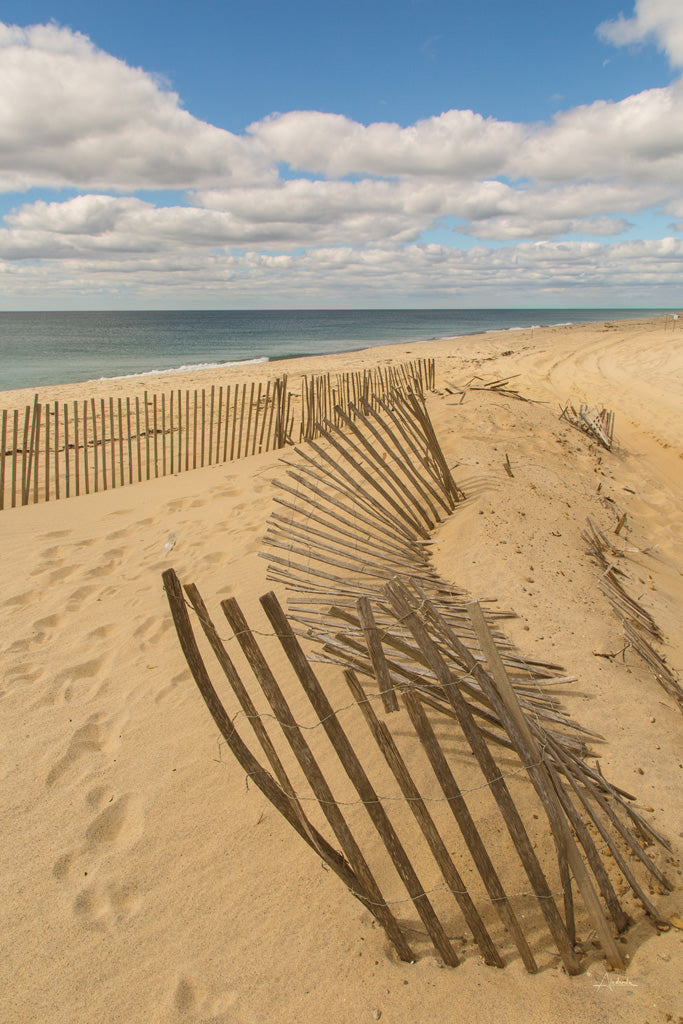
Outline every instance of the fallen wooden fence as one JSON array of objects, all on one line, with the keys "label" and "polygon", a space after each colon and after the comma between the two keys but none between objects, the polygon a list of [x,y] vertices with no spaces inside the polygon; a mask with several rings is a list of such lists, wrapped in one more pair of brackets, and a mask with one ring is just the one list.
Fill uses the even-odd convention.
[{"label": "fallen wooden fence", "polygon": [[[389,676],[399,714],[382,712],[377,698],[386,694],[384,636],[378,633],[365,649],[381,693],[367,692],[354,668],[343,672],[353,701],[335,710],[274,593],[260,599],[269,624],[268,640],[277,640],[337,758],[331,761],[312,724],[298,720],[290,708],[297,699],[290,674],[270,668],[274,661],[246,619],[234,597],[220,603],[230,629],[226,636],[217,628],[195,584],[182,585],[171,568],[162,575],[178,638],[196,683],[225,742],[244,771],[296,831],[381,925],[401,960],[416,960],[414,941],[400,908],[412,904],[438,957],[452,967],[462,960],[450,936],[468,930],[487,964],[502,967],[510,959],[512,942],[528,971],[537,971],[541,924],[569,974],[580,973],[574,885],[583,905],[578,916],[583,930],[594,929],[606,958],[614,969],[625,966],[613,934],[629,922],[585,819],[586,808],[629,883],[655,916],[623,853],[609,833],[617,832],[659,879],[660,873],[606,801],[601,814],[591,808],[596,784],[586,776],[578,783],[566,772],[566,760],[536,730],[519,703],[478,604],[470,605],[471,622],[486,651],[486,663],[477,666],[477,678],[506,741],[505,768],[493,756],[490,737],[479,724],[448,658],[459,657],[458,647],[447,648],[449,629],[416,609],[411,593],[398,584],[386,586],[379,598],[395,615],[395,627],[407,630],[438,683],[443,701],[449,703],[472,754],[456,765],[433,720],[433,707],[419,688]],[[191,607],[233,693],[237,711],[229,712],[207,668],[189,613]],[[227,650],[229,643],[237,643],[270,711],[259,712],[257,698]],[[384,770],[371,755],[372,772],[359,752],[359,722],[363,719],[385,763]],[[242,712],[266,759],[263,764],[251,751],[237,724]],[[355,790],[355,799],[334,796],[340,785],[337,761]],[[351,814],[355,805],[368,813],[371,830]],[[356,608],[359,620],[376,610],[361,599]],[[520,790],[520,774],[526,774],[533,789]],[[391,791],[391,778],[402,795],[402,806]],[[525,890],[516,866],[517,857],[527,884]],[[495,816],[482,797],[493,798]],[[314,820],[312,803],[320,809]]]},{"label": "fallen wooden fence", "polygon": [[[655,649],[651,641],[662,641],[663,637],[660,629],[648,611],[627,592],[620,579],[626,575],[617,563],[624,557],[624,552],[611,543],[602,531],[588,518],[587,529],[582,535],[588,546],[589,552],[595,559],[602,572],[597,586],[607,597],[622,626],[626,642],[646,663],[663,689],[675,701],[679,711],[683,712],[683,689],[664,659]],[[620,524],[626,520],[622,517]]]},{"label": "fallen wooden fence", "polygon": [[394,387],[408,387],[421,393],[434,387],[434,360],[421,359],[405,363],[393,363],[355,372],[301,378],[301,395],[295,393],[286,375],[267,382],[248,382],[191,390],[176,389],[163,393],[146,393],[142,396],[95,397],[79,401],[40,403],[38,394],[24,409],[3,410],[0,416],[0,509],[88,494],[246,457],[317,436],[318,424],[329,414],[337,421],[357,401],[375,402]]},{"label": "fallen wooden fence", "polygon": [[[579,973],[577,927],[593,929],[611,967],[624,967],[614,933],[623,931],[630,919],[620,900],[629,889],[655,921],[660,917],[647,891],[648,884],[671,890],[671,883],[645,847],[668,842],[632,805],[633,796],[615,786],[587,762],[587,742],[600,738],[569,718],[548,687],[571,680],[558,667],[524,659],[494,627],[495,618],[432,571],[427,548],[434,525],[455,511],[463,496],[451,474],[420,396],[404,388],[377,402],[352,407],[353,421],[320,423],[320,439],[299,446],[275,498],[282,511],[273,513],[267,535],[269,574],[291,592],[288,616],[273,592],[260,599],[269,624],[268,641],[277,640],[355,792],[355,800],[333,795],[340,781],[336,762],[328,768],[315,726],[299,721],[290,708],[299,695],[271,666],[281,663],[259,643],[234,597],[221,603],[230,631],[222,637],[194,584],[183,587],[172,569],[162,575],[179,640],[198,687],[224,739],[240,765],[284,817],[379,922],[402,960],[416,957],[400,907],[412,904],[437,955],[454,967],[461,958],[449,936],[467,928],[488,965],[503,966],[514,946],[528,971],[536,970],[540,934],[547,935],[569,974]],[[187,609],[192,609],[271,770],[254,758],[209,676]],[[340,665],[353,702],[336,706],[313,670],[313,658]],[[270,708],[262,712],[226,648],[237,643]],[[385,775],[372,754],[363,757],[362,719],[383,756]],[[356,804],[368,813],[374,832],[350,815]],[[304,808],[319,804],[319,824]],[[280,747],[271,730],[273,720],[281,727]],[[315,654],[305,653],[300,636]],[[394,894],[397,875],[403,892]]]}]

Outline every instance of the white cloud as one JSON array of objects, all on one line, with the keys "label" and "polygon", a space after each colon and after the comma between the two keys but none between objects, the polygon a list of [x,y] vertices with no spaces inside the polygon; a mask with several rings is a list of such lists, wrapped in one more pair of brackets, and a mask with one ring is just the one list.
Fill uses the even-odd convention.
[{"label": "white cloud", "polygon": [[[24,29],[0,25],[0,188],[71,187],[83,193],[65,201],[23,203],[7,216],[0,231],[0,270],[7,295],[19,294],[41,279],[53,294],[81,289],[140,287],[142,293],[171,287],[201,294],[239,289],[243,295],[319,295],[322,301],[339,301],[377,289],[388,295],[422,294],[503,296],[515,301],[534,290],[625,288],[619,281],[669,287],[682,268],[679,240],[648,244],[551,241],[571,234],[606,239],[628,229],[628,216],[656,208],[683,223],[683,83],[645,91],[617,102],[600,101],[561,113],[550,123],[528,124],[500,121],[465,110],[451,110],[404,127],[388,123],[362,124],[340,115],[298,110],[265,118],[237,136],[195,119],[152,74],[129,66],[96,48],[86,36],[52,25]],[[600,31],[614,41],[654,36],[673,58],[678,52],[678,5],[641,0],[633,16]],[[438,228],[442,240],[450,227],[486,242],[515,243],[496,249],[483,245],[466,250],[418,243],[423,234]],[[186,200],[173,207],[131,193],[170,188],[186,190]],[[287,163],[293,179],[280,178],[277,167]]]},{"label": "white cloud", "polygon": [[129,190],[141,188],[174,188],[257,179],[266,173],[266,167],[249,141],[198,120],[181,108],[177,94],[163,89],[153,75],[132,67],[96,48],[86,36],[52,25],[21,28],[0,24],[0,149],[3,155],[0,173],[0,190],[20,190],[33,186],[67,186]]},{"label": "white cloud", "polygon": [[633,43],[653,41],[660,49],[666,53],[672,65],[683,66],[683,5],[680,0],[636,0],[633,18],[625,18],[622,12],[617,19],[603,22],[597,30],[600,37],[617,46],[629,45]]},{"label": "white cloud", "polygon": [[247,130],[273,159],[288,163],[292,168],[337,177],[358,173],[389,177],[411,175],[466,177],[500,173],[512,149],[522,141],[524,126],[483,117],[469,110],[450,110],[405,128],[393,123],[375,123],[365,126],[340,115],[306,111],[294,111],[252,124]]}]

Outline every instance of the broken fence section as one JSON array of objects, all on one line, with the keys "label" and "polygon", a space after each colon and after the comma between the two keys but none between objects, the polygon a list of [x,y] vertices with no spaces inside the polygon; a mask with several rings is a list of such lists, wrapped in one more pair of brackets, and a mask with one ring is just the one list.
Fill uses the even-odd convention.
[{"label": "broken fence section", "polygon": [[608,537],[587,517],[587,528],[582,535],[588,546],[589,553],[593,556],[601,570],[598,586],[607,597],[615,613],[621,622],[627,644],[644,660],[665,692],[675,701],[679,711],[683,712],[683,689],[664,659],[654,648],[652,641],[661,642],[663,638],[661,631],[649,612],[627,592],[621,580],[626,575],[617,563],[623,556],[623,552],[609,542]]},{"label": "broken fence section", "polygon": [[[234,598],[221,603],[230,634],[222,637],[194,584],[183,587],[171,568],[162,577],[178,637],[192,674],[220,732],[241,767],[288,822],[381,925],[401,960],[415,960],[413,928],[407,924],[401,909],[411,905],[438,956],[453,967],[461,960],[450,935],[466,928],[487,963],[502,967],[512,954],[511,942],[529,971],[537,970],[539,952],[551,942],[569,974],[582,970],[575,950],[577,913],[583,927],[595,929],[605,956],[615,969],[624,965],[612,932],[623,930],[628,920],[593,836],[596,826],[622,873],[641,899],[643,894],[614,835],[627,839],[631,853],[668,885],[605,799],[601,814],[590,809],[596,783],[586,775],[579,781],[567,775],[565,754],[542,738],[520,706],[478,604],[468,608],[472,626],[486,652],[486,663],[477,667],[477,678],[507,740],[506,771],[493,756],[490,739],[477,721],[449,660],[461,656],[447,626],[417,607],[413,595],[398,583],[385,586],[381,599],[411,636],[433,673],[473,755],[456,763],[444,741],[432,708],[419,689],[389,675],[401,714],[382,712],[373,687],[386,684],[383,635],[367,644],[366,655],[378,667],[370,693],[352,668],[343,673],[357,712],[335,710],[274,593],[260,599],[271,630],[291,666],[287,677],[270,666],[282,662],[262,648]],[[190,616],[191,607],[229,685],[238,712],[229,712],[206,666]],[[335,798],[340,763],[372,828],[353,823],[348,801]],[[359,751],[359,723],[363,719],[386,767],[383,773],[372,756],[372,772]],[[290,707],[301,704],[292,687],[292,671],[320,726],[299,723]],[[511,881],[515,858],[501,848],[500,833],[506,834],[527,881],[522,894]],[[519,791],[519,772],[526,774],[536,796],[535,804],[513,798],[512,785]],[[229,643],[237,643],[254,680],[248,683],[227,651]],[[425,767],[428,763],[448,814],[439,816]],[[402,794],[404,806],[383,795],[388,771]],[[334,751],[337,767],[330,768],[321,747],[321,728]],[[242,733],[249,725],[265,760],[253,754]],[[360,600],[355,611],[371,625],[374,608]],[[485,790],[496,808],[481,816],[478,800]],[[453,903],[437,905],[436,891],[447,894]],[[404,896],[386,896],[399,879]],[[265,696],[270,712],[258,713],[257,702]],[[471,785],[472,764],[478,768],[479,784]],[[407,811],[414,825],[409,831],[400,810]],[[307,807],[318,806],[319,826]],[[457,781],[460,770],[468,776],[466,785]],[[393,865],[392,882],[383,862]],[[546,939],[538,937],[544,921]],[[547,828],[537,827],[541,815]]]},{"label": "broken fence section", "polygon": [[613,444],[614,422],[614,413],[600,406],[592,408],[581,404],[578,412],[569,401],[562,410],[560,417],[595,440],[604,448],[611,450]]}]

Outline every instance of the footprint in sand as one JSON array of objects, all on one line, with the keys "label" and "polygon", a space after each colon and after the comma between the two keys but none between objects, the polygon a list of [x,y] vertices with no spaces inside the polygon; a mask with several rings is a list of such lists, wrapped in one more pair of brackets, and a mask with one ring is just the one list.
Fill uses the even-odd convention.
[{"label": "footprint in sand", "polygon": [[238,999],[238,993],[234,991],[222,991],[218,998],[212,998],[205,992],[200,984],[187,972],[178,973],[172,985],[172,1006],[177,1015],[177,1020],[184,1021],[210,1021],[214,1024],[227,1024],[234,1019],[231,1011]]},{"label": "footprint in sand", "polygon": [[56,783],[72,768],[84,759],[88,759],[93,767],[97,767],[101,760],[100,755],[113,753],[119,746],[122,733],[129,719],[129,713],[125,711],[114,716],[108,717],[101,713],[91,715],[86,722],[75,730],[65,752],[50,769],[46,778],[46,787],[51,787]]},{"label": "footprint in sand", "polygon": [[126,866],[125,852],[135,845],[144,835],[144,815],[142,798],[136,793],[126,793],[118,797],[105,786],[97,786],[86,795],[86,803],[95,814],[86,828],[82,845],[59,856],[52,869],[53,877],[69,890],[72,910],[75,917],[92,926],[107,930],[122,925],[139,910],[142,900],[136,883],[118,878],[119,869]]},{"label": "footprint in sand", "polygon": [[55,675],[49,688],[36,706],[56,705],[62,703],[69,703],[76,694],[82,700],[88,700],[100,693],[107,680],[104,668],[111,660],[111,654],[106,655],[99,655],[63,669]]}]

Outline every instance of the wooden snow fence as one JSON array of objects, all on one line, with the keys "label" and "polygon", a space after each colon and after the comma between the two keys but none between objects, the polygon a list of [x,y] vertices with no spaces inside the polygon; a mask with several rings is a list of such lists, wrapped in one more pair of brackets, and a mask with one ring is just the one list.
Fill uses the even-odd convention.
[{"label": "wooden snow fence", "polygon": [[683,689],[672,671],[654,647],[652,641],[663,642],[661,630],[648,611],[628,593],[621,581],[626,575],[617,563],[624,557],[624,552],[610,542],[605,534],[587,517],[587,528],[582,535],[590,553],[596,561],[601,571],[598,587],[607,597],[615,613],[621,622],[627,645],[637,652],[646,663],[663,689],[674,700],[679,711],[683,712]]},{"label": "wooden snow fence", "polygon": [[614,413],[602,407],[591,408],[582,404],[577,411],[569,401],[561,412],[560,419],[563,419],[595,440],[604,448],[611,450],[613,444],[614,422]]},{"label": "wooden snow fence", "polygon": [[[672,887],[646,847],[668,843],[632,805],[634,797],[615,786],[585,759],[594,735],[569,718],[551,688],[572,681],[558,667],[524,659],[495,628],[496,617],[437,576],[427,558],[430,533],[463,500],[438,443],[423,398],[406,388],[373,405],[358,403],[348,434],[329,422],[321,424],[321,440],[300,446],[280,485],[268,533],[269,575],[290,591],[288,615],[272,592],[260,598],[269,628],[251,628],[235,598],[220,603],[230,630],[218,629],[194,584],[183,587],[172,569],[163,574],[164,583],[180,643],[196,683],[222,735],[239,764],[293,828],[375,918],[402,960],[414,960],[428,942],[447,965],[462,959],[461,933],[469,933],[486,963],[502,967],[516,952],[530,972],[553,947],[569,974],[580,972],[576,933],[593,930],[611,967],[624,966],[615,937],[629,922],[620,898],[630,889],[655,921],[659,916],[646,890]],[[232,691],[230,712],[207,668],[200,646],[212,651]],[[242,715],[253,732],[264,757],[255,757],[244,737]],[[313,724],[301,708],[311,705]],[[195,636],[190,611],[201,628]]]},{"label": "wooden snow fence", "polygon": [[396,387],[407,387],[422,395],[435,385],[435,362],[431,358],[375,366],[362,371],[301,377],[301,394],[297,394],[286,374],[268,382],[249,382],[130,396],[107,396],[68,402],[40,402],[38,394],[26,408],[0,411],[0,509],[89,494],[247,457],[318,436],[318,424],[330,415],[338,425],[355,402],[376,402]]},{"label": "wooden snow fence", "polygon": [[[468,931],[487,964],[503,967],[516,949],[528,971],[534,972],[550,941],[569,974],[579,973],[576,917],[584,930],[594,929],[608,963],[616,969],[625,966],[613,934],[629,923],[591,828],[595,824],[627,879],[632,876],[617,831],[659,878],[660,874],[611,806],[620,792],[585,775],[579,782],[568,772],[561,747],[549,743],[520,705],[478,604],[469,607],[472,626],[486,651],[486,662],[470,665],[506,750],[497,760],[492,751],[494,741],[475,714],[460,672],[452,669],[463,655],[448,626],[431,610],[415,606],[414,594],[398,583],[385,587],[380,598],[410,636],[436,681],[427,690],[392,675],[382,632],[367,640],[366,656],[375,667],[372,692],[351,667],[343,673],[353,701],[334,708],[274,592],[263,596],[260,603],[268,621],[268,640],[277,639],[290,668],[286,674],[256,635],[264,636],[264,628],[252,629],[234,597],[220,603],[231,632],[222,636],[194,584],[183,587],[171,568],[162,575],[179,641],[196,683],[221,734],[245,774],[383,928],[400,959],[416,960],[414,926],[404,913],[411,904],[438,957],[453,967],[462,959],[451,936]],[[438,685],[472,753],[453,757],[452,745],[430,698]],[[232,691],[236,711],[229,712],[208,670],[190,616],[190,608]],[[322,747],[321,728],[352,787],[356,798],[338,797],[339,773]],[[314,713],[318,729],[291,710],[299,702],[292,688],[291,669]],[[361,719],[369,731],[382,762],[358,753]],[[236,642],[261,693],[259,698],[227,649]],[[387,713],[379,701],[388,678],[400,712]],[[359,599],[356,615],[372,631],[373,604]],[[259,761],[245,738],[244,729],[250,728],[262,753]],[[357,806],[368,815],[367,828],[351,815]],[[604,803],[604,821],[591,807],[591,798]],[[533,792],[521,792],[520,774],[525,773]],[[651,913],[657,914],[634,880],[637,893]],[[270,710],[263,714],[256,705],[264,697]],[[390,779],[403,797],[399,807]],[[483,809],[482,791],[492,804]]]}]

